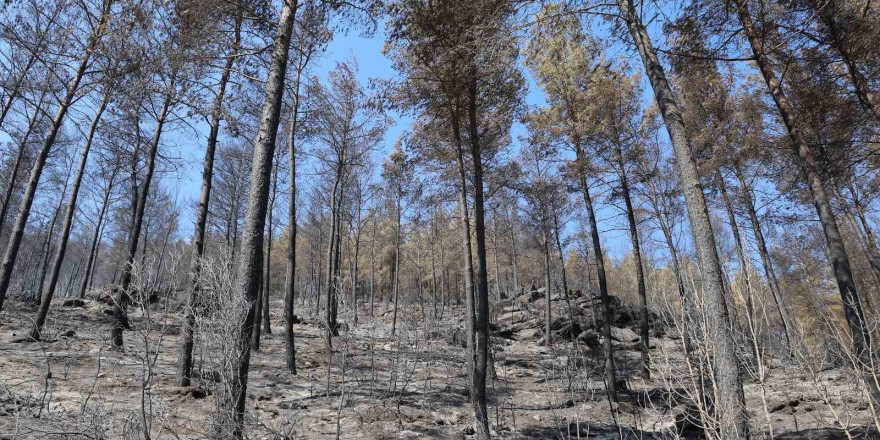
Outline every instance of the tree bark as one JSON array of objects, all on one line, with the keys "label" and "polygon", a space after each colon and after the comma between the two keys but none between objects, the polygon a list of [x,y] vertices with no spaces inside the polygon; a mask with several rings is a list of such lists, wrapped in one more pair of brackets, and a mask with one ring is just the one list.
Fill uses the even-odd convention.
[{"label": "tree bark", "polygon": [[640,55],[672,144],[680,176],[702,279],[703,298],[708,326],[708,335],[714,346],[714,379],[719,395],[715,403],[719,416],[719,429],[731,440],[747,439],[749,435],[748,426],[748,414],[745,409],[742,374],[741,368],[737,359],[735,342],[731,333],[730,322],[724,298],[723,278],[704,194],[699,180],[696,164],[687,137],[682,116],[648,33],[637,13],[633,0],[618,0],[619,10]]},{"label": "tree bark", "polygon": [[738,165],[734,165],[734,172],[739,182],[743,192],[743,200],[747,210],[759,253],[761,257],[765,273],[774,303],[782,325],[784,335],[783,339],[789,352],[793,357],[793,348],[791,340],[791,332],[787,314],[784,310],[782,303],[781,291],[764,237],[753,200],[750,187],[747,183]]},{"label": "tree bark", "polygon": [[555,208],[553,211],[553,226],[556,249],[558,253],[562,278],[563,297],[566,303],[570,324],[570,335],[573,345],[577,346],[577,334],[574,333],[574,325],[578,324],[579,328],[583,328],[582,323],[579,318],[576,320],[573,307],[571,301],[567,275],[565,264],[565,257],[561,239],[561,235],[558,212]]},{"label": "tree bark", "polygon": [[720,171],[716,169],[716,176],[726,213],[727,213],[731,230],[734,240],[734,245],[737,256],[738,263],[745,285],[746,300],[747,324],[752,338],[751,345],[754,357],[756,362],[760,362],[760,345],[757,337],[756,324],[756,317],[753,298],[753,289],[748,271],[750,266],[744,250],[743,241],[732,205],[728,193],[725,180]]},{"label": "tree bark", "polygon": [[392,330],[392,337],[396,331],[399,294],[400,262],[401,258],[400,254],[401,248],[401,201],[402,195],[400,190],[397,190],[395,203],[395,253],[394,270],[393,293],[393,307]]},{"label": "tree bark", "polygon": [[[879,283],[880,281],[880,250],[877,245],[876,239],[870,224],[867,219],[864,207],[852,182],[848,182],[847,187],[852,197],[854,207],[861,226],[860,234],[863,238],[870,265]],[[855,227],[858,231],[858,226]]]},{"label": "tree bark", "polygon": [[280,159],[273,172],[273,180],[267,218],[268,216],[268,223],[267,228],[268,234],[266,246],[266,256],[264,266],[265,270],[262,303],[262,321],[263,333],[267,334],[271,334],[270,315],[270,310],[271,288],[272,284],[271,279],[271,256],[274,232],[274,208],[277,197],[278,173],[280,166]]},{"label": "tree bark", "polygon": [[597,276],[603,319],[603,335],[605,339],[604,349],[605,361],[604,365],[605,369],[604,378],[609,401],[614,402],[618,401],[616,386],[617,381],[613,350],[611,342],[611,322],[613,315],[610,297],[608,293],[606,273],[604,263],[604,255],[601,244],[596,217],[585,171],[586,161],[579,140],[575,139],[574,145],[576,156],[579,180],[590,227],[591,241],[597,267]]},{"label": "tree bark", "polygon": [[630,189],[622,153],[618,147],[617,158],[622,194],[624,201],[630,236],[633,248],[633,255],[636,272],[637,284],[640,306],[639,314],[640,318],[640,346],[642,366],[642,373],[645,378],[650,378],[650,360],[649,327],[647,295],[644,269],[642,260],[638,230]]},{"label": "tree bark", "polygon": [[109,203],[110,198],[115,182],[115,178],[119,168],[116,165],[108,178],[108,185],[105,190],[94,233],[92,237],[89,254],[87,261],[86,268],[79,290],[78,298],[84,298],[87,290],[92,281],[98,253],[98,246],[102,232],[103,222]]},{"label": "tree bark", "polygon": [[293,327],[295,316],[294,311],[296,268],[296,241],[298,228],[296,210],[297,206],[296,199],[297,190],[296,177],[296,140],[298,125],[298,110],[300,102],[300,82],[302,70],[302,62],[297,68],[294,87],[293,104],[288,142],[289,170],[289,184],[288,225],[288,243],[286,278],[284,320],[285,356],[287,369],[293,374],[297,374],[295,338]]},{"label": "tree bark", "polygon": [[460,130],[460,124],[457,112],[452,112],[451,123],[456,146],[456,157],[458,169],[459,185],[459,206],[462,223],[461,227],[462,239],[462,252],[464,257],[464,270],[462,276],[464,280],[464,286],[466,325],[466,351],[468,379],[467,387],[469,394],[469,398],[473,401],[475,395],[473,374],[475,367],[475,325],[474,288],[473,284],[474,274],[470,221],[467,192],[467,178],[463,152],[462,138]]},{"label": "tree bark", "polygon": [[29,120],[27,129],[21,138],[17,154],[13,164],[13,168],[4,194],[3,204],[0,207],[0,233],[2,233],[8,211],[10,200],[15,189],[15,185],[21,166],[24,154],[27,148],[27,141],[35,129],[41,113],[42,96],[36,107],[32,116]]},{"label": "tree bark", "polygon": [[476,437],[481,440],[488,440],[490,436],[488,420],[486,382],[489,360],[489,296],[485,226],[485,202],[484,198],[482,154],[477,116],[477,77],[475,71],[470,79],[468,87],[468,108],[469,134],[474,176],[474,223],[477,261],[476,276],[476,288],[474,292],[475,335],[474,404]]},{"label": "tree bark", "polygon": [[[139,190],[133,215],[133,221],[129,239],[126,260],[124,264],[122,277],[114,305],[114,324],[111,330],[111,336],[113,348],[123,350],[123,331],[130,328],[127,315],[127,307],[130,301],[130,289],[132,280],[136,254],[142,230],[142,226],[149,192],[156,166],[156,160],[162,132],[175,94],[175,72],[172,77],[165,95],[162,107],[158,116],[151,141],[145,177],[142,184],[143,188]],[[149,227],[147,227],[144,234],[149,233]]]},{"label": "tree bark", "polygon": [[111,93],[108,88],[91,122],[85,142],[69,199],[67,205],[59,243],[57,248],[49,278],[49,282],[42,291],[41,302],[29,337],[34,340],[40,340],[42,331],[57,284],[60,274],[68,243],[79,192],[86,167],[90,150],[98,125],[110,99]]},{"label": "tree bark", "polygon": [[236,281],[236,290],[244,297],[247,307],[241,317],[239,333],[233,340],[234,365],[228,391],[222,396],[220,402],[222,410],[232,426],[229,432],[223,430],[222,435],[239,440],[244,439],[244,419],[250,356],[250,338],[254,325],[257,298],[262,270],[263,239],[266,217],[270,178],[283,97],[290,42],[298,4],[295,0],[284,0],[273,45],[272,57],[268,72],[265,97],[261,115],[258,135],[256,140],[251,169],[250,186],[240,248]]},{"label": "tree bark", "polygon": [[216,149],[223,112],[223,101],[234,64],[239,52],[241,40],[241,30],[243,19],[243,12],[240,8],[236,13],[232,48],[222,71],[211,113],[211,123],[203,166],[201,188],[193,238],[194,253],[191,264],[191,276],[181,330],[181,338],[178,348],[177,375],[176,379],[178,386],[189,386],[191,381],[191,375],[193,364],[192,356],[195,319],[195,308],[201,287],[200,280],[202,259],[204,254],[206,229],[213,179],[214,162],[216,153]]},{"label": "tree bark", "polygon": [[552,347],[552,329],[551,300],[552,285],[551,274],[550,251],[549,235],[547,230],[549,227],[546,220],[546,213],[542,213],[542,224],[544,264],[545,286],[545,299],[544,322],[544,343],[546,347]]}]

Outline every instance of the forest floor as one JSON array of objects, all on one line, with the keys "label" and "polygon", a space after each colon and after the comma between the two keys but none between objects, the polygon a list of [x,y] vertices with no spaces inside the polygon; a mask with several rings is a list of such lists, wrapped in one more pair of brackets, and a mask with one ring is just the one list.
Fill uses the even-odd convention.
[{"label": "forest floor", "polygon": [[[357,325],[334,340],[328,396],[327,354],[321,328],[307,322],[295,325],[299,375],[289,374],[284,366],[284,343],[280,330],[282,302],[278,299],[272,303],[273,333],[264,337],[260,351],[252,354],[247,403],[249,438],[471,438],[473,412],[465,392],[466,368],[459,327],[464,310],[458,307],[429,325],[420,324],[421,309],[414,305],[400,310],[396,338],[390,337],[391,312],[380,306],[375,320]],[[204,383],[184,388],[175,385],[175,363],[179,328],[174,314],[154,311],[148,319],[164,324],[152,332],[126,332],[126,351],[111,351],[108,340],[111,321],[106,304],[90,299],[82,306],[53,305],[44,343],[23,341],[36,306],[9,299],[0,320],[0,439],[51,438],[208,438],[219,385],[203,372]],[[630,390],[621,393],[619,403],[609,406],[601,379],[601,361],[584,346],[577,350],[585,356],[573,358],[572,342],[558,341],[550,348],[538,344],[541,300],[535,302],[521,301],[519,308],[501,304],[496,319],[508,332],[494,343],[495,378],[489,384],[492,431],[498,438],[677,438],[676,418],[685,413],[687,405],[672,392],[682,367],[681,341],[662,334],[651,340],[652,378],[641,378],[637,343],[615,341],[618,370]],[[770,362],[763,386],[753,379],[746,384],[746,403],[751,415],[751,429],[762,437],[784,439],[878,438],[861,427],[874,426],[866,398],[858,391],[850,374],[841,369],[808,372],[801,368]],[[133,312],[133,327],[144,329],[147,317]]]}]

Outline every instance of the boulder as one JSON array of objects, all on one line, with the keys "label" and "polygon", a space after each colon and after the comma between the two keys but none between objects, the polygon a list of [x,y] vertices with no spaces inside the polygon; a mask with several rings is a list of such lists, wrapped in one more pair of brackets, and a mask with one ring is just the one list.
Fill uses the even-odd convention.
[{"label": "boulder", "polygon": [[533,289],[528,293],[529,302],[534,302],[545,297],[546,288],[542,287],[543,288],[538,288],[536,289],[533,285]]},{"label": "boulder", "polygon": [[577,342],[586,344],[591,350],[596,351],[600,349],[601,345],[599,337],[595,332],[591,331],[583,331],[577,338]]},{"label": "boulder", "polygon": [[518,334],[518,340],[528,341],[537,339],[540,331],[536,328],[530,328],[520,331]]},{"label": "boulder", "polygon": [[581,332],[581,328],[577,322],[570,322],[566,321],[566,323],[559,329],[553,331],[554,339],[574,340]]},{"label": "boulder", "polygon": [[637,342],[641,339],[635,332],[628,328],[621,328],[613,326],[611,328],[611,338],[616,341],[621,342]]},{"label": "boulder", "polygon": [[509,326],[516,323],[522,322],[528,319],[529,315],[525,312],[519,311],[515,311],[500,315],[496,320],[497,323],[502,326]]}]

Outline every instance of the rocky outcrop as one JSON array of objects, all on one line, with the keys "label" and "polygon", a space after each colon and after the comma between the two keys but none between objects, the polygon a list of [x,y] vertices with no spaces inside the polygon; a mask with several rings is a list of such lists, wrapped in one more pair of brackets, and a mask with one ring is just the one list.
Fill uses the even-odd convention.
[{"label": "rocky outcrop", "polygon": [[[568,301],[559,293],[552,294],[550,299],[552,336],[555,341],[576,341],[586,348],[597,351],[603,343],[601,333],[603,319],[598,298],[576,291],[570,291]],[[496,302],[492,307],[493,327],[493,335],[509,339],[535,341],[542,346],[544,342],[544,316],[547,299],[544,288],[533,288],[515,297]],[[636,307],[625,304],[617,297],[611,297],[612,313],[612,343],[623,350],[636,350],[640,342],[636,327],[638,323],[638,311]],[[658,322],[655,316],[650,316],[652,322]]]}]

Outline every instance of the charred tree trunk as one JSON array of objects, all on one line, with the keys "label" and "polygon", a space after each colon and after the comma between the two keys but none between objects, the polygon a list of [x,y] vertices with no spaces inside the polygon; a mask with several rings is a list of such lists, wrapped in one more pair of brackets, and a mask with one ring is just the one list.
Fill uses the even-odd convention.
[{"label": "charred tree trunk", "polygon": [[2,206],[0,206],[0,233],[2,233],[9,207],[10,201],[15,189],[15,184],[17,180],[24,154],[27,149],[27,142],[30,136],[36,128],[41,112],[40,104],[42,103],[42,97],[35,108],[32,116],[29,120],[27,129],[21,138],[16,156],[5,192]]},{"label": "charred tree trunk", "polygon": [[91,283],[93,277],[95,265],[97,264],[98,246],[102,231],[104,217],[105,217],[115,182],[115,178],[119,168],[115,166],[108,178],[108,185],[104,193],[94,233],[92,237],[89,253],[86,265],[86,269],[79,290],[78,298],[84,298],[87,290]]},{"label": "charred tree trunk", "polygon": [[791,338],[790,326],[787,314],[783,308],[781,296],[781,291],[764,237],[752,197],[751,190],[738,166],[735,166],[734,172],[739,182],[743,192],[743,200],[747,210],[759,253],[761,257],[768,283],[783,329],[784,336],[783,338],[790,355],[793,355],[793,348]]},{"label": "charred tree trunk", "polygon": [[298,112],[300,100],[300,83],[302,68],[302,63],[297,69],[294,87],[294,97],[288,141],[289,179],[288,230],[288,244],[285,295],[284,314],[284,321],[285,355],[287,370],[293,374],[297,374],[295,338],[293,327],[295,318],[294,310],[295,300],[296,258],[297,220],[297,207],[296,196],[297,192],[296,175],[296,139],[298,127]]},{"label": "charred tree trunk", "polygon": [[262,303],[262,324],[263,332],[267,335],[272,333],[270,322],[270,309],[271,289],[272,285],[271,278],[271,259],[274,231],[274,208],[277,196],[278,178],[278,174],[280,167],[280,159],[273,170],[273,180],[267,218],[268,216],[266,254],[264,266],[265,267]]},{"label": "charred tree trunk", "polygon": [[605,362],[604,380],[609,400],[614,403],[618,400],[616,386],[617,381],[613,350],[611,342],[611,322],[613,315],[611,308],[611,300],[608,293],[606,273],[604,263],[604,255],[601,245],[597,222],[586,176],[586,160],[580,144],[576,139],[575,148],[578,171],[578,177],[584,201],[588,219],[593,253],[596,261],[599,292],[602,308],[603,336],[606,342],[603,346],[604,350]]},{"label": "charred tree trunk", "polygon": [[67,205],[59,243],[57,247],[48,283],[42,293],[40,306],[31,331],[29,337],[34,340],[40,340],[42,331],[56,288],[68,243],[79,192],[86,167],[90,150],[98,125],[110,99],[110,89],[108,88],[91,122],[82,152],[76,175],[74,179],[70,196]]},{"label": "charred tree trunk", "polygon": [[19,208],[18,215],[0,267],[0,311],[2,307],[11,281],[13,271],[24,232],[44,166],[50,151],[54,145],[57,136],[61,129],[68,110],[73,103],[82,80],[86,73],[92,54],[96,51],[105,32],[110,18],[110,10],[114,0],[103,0],[102,11],[96,27],[91,33],[87,44],[76,71],[72,78],[53,118],[47,135],[43,142],[32,167],[27,187]]},{"label": "charred tree trunk", "polygon": [[458,169],[459,187],[459,206],[462,223],[461,227],[462,239],[462,251],[464,258],[464,270],[462,276],[464,280],[464,287],[466,323],[466,361],[468,376],[467,386],[470,399],[473,401],[475,395],[473,374],[475,367],[475,327],[474,288],[473,284],[474,276],[470,221],[467,192],[467,178],[463,152],[462,137],[460,130],[460,124],[457,112],[453,112],[451,116],[453,134],[456,144],[456,156]]},{"label": "charred tree trunk", "polygon": [[708,335],[714,344],[714,381],[719,393],[715,404],[719,415],[718,419],[721,431],[731,440],[745,439],[749,437],[748,424],[748,415],[745,409],[742,374],[736,355],[736,347],[730,328],[730,321],[724,298],[723,278],[704,194],[698,176],[696,164],[688,142],[682,116],[648,33],[640,18],[632,0],[618,0],[620,14],[627,27],[642,60],[659,108],[671,140],[684,194],[694,242],[702,276]]},{"label": "charred tree trunk", "polygon": [[579,330],[583,328],[582,321],[579,313],[577,320],[574,313],[574,308],[571,301],[567,275],[565,264],[565,259],[564,250],[562,244],[558,212],[555,208],[553,211],[553,227],[556,249],[558,254],[562,281],[562,286],[563,296],[568,310],[569,324],[569,333],[573,346],[578,346],[575,324]]},{"label": "charred tree trunk", "polygon": [[220,126],[223,114],[223,101],[234,64],[239,52],[241,40],[241,30],[243,19],[243,11],[239,10],[236,15],[234,29],[234,39],[231,51],[228,56],[221,75],[211,113],[211,124],[203,163],[202,180],[193,241],[194,252],[191,265],[191,277],[181,329],[181,339],[178,347],[177,374],[176,379],[178,386],[189,386],[191,381],[191,375],[193,364],[192,356],[195,320],[195,307],[201,287],[200,282],[202,258],[204,254],[206,227],[213,181],[214,162]]},{"label": "charred tree trunk", "polygon": [[[852,334],[854,355],[865,368],[871,368],[872,362],[870,329],[864,315],[860,298],[855,285],[850,264],[824,184],[820,177],[813,153],[799,128],[796,115],[785,95],[769,60],[764,52],[763,42],[754,26],[745,0],[736,0],[737,12],[747,38],[751,46],[756,61],[794,145],[825,235],[828,255],[839,289],[848,325]],[[873,379],[865,378],[875,400],[880,401],[880,390]]]},{"label": "charred tree trunk", "polygon": [[879,283],[880,281],[880,250],[878,248],[875,236],[866,216],[865,209],[852,182],[848,182],[847,188],[852,196],[853,205],[861,227],[860,234],[863,238],[870,265]]},{"label": "charred tree trunk", "polygon": [[401,258],[400,252],[401,250],[401,195],[398,189],[395,202],[395,252],[394,269],[393,292],[393,307],[392,330],[392,337],[395,333],[396,329],[399,295],[400,262]]},{"label": "charred tree trunk", "polygon": [[228,390],[221,398],[220,405],[227,419],[223,422],[231,422],[231,430],[221,429],[221,435],[239,440],[244,439],[244,419],[250,356],[250,338],[253,330],[257,298],[262,270],[263,236],[265,224],[271,171],[284,91],[284,81],[287,67],[290,42],[296,14],[297,0],[285,0],[282,5],[266,85],[265,99],[262,110],[251,169],[250,185],[236,278],[237,290],[244,298],[248,308],[241,317],[239,334],[233,339],[233,349],[236,357]]},{"label": "charred tree trunk", "polygon": [[649,328],[647,292],[637,223],[631,197],[631,193],[622,152],[618,146],[617,157],[622,196],[624,201],[630,236],[633,248],[633,254],[637,280],[637,287],[640,305],[640,346],[642,366],[642,372],[645,378],[650,378],[650,359]]},{"label": "charred tree trunk", "polygon": [[468,99],[468,108],[469,134],[474,176],[474,223],[477,261],[476,280],[476,288],[474,292],[475,337],[474,399],[475,421],[475,429],[478,440],[486,440],[490,438],[487,404],[486,385],[488,366],[490,361],[489,344],[489,296],[485,226],[485,205],[483,183],[482,153],[477,115],[477,79],[475,71],[469,82]]},{"label": "charred tree trunk", "polygon": [[722,198],[729,221],[731,230],[734,240],[734,245],[737,256],[738,264],[744,280],[746,297],[745,295],[747,316],[746,317],[748,326],[752,340],[750,343],[756,363],[760,361],[760,347],[756,327],[756,317],[753,296],[753,289],[748,271],[750,266],[744,250],[743,241],[727,189],[726,183],[719,169],[716,176]]},{"label": "charred tree trunk", "polygon": [[[548,347],[552,347],[552,331],[551,300],[552,285],[551,274],[550,251],[549,235],[547,230],[549,227],[545,218],[543,218],[542,225],[543,243],[542,243],[544,258],[545,292],[544,328],[544,344]],[[541,213],[542,217],[546,217],[546,213]]]},{"label": "charred tree trunk", "polygon": [[[123,350],[123,331],[130,328],[127,315],[127,307],[130,301],[130,289],[132,280],[136,254],[142,230],[142,224],[146,208],[147,199],[155,170],[158,149],[165,122],[174,96],[175,82],[173,78],[175,73],[168,87],[161,110],[157,118],[153,136],[151,140],[146,172],[141,188],[138,193],[128,245],[127,254],[123,269],[122,277],[119,290],[116,297],[114,307],[114,322],[111,332],[111,336],[113,347],[119,350]],[[149,233],[148,226],[144,232]]]}]

